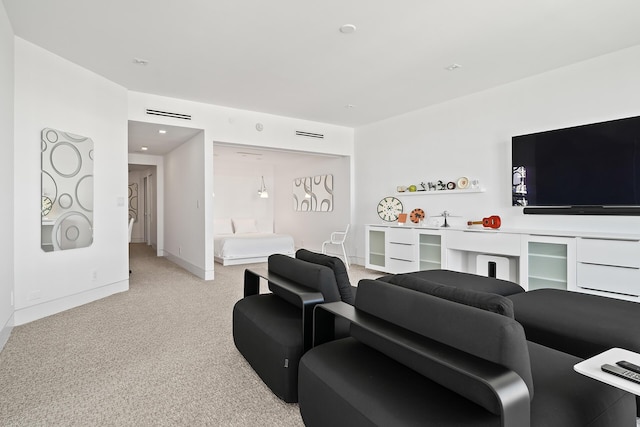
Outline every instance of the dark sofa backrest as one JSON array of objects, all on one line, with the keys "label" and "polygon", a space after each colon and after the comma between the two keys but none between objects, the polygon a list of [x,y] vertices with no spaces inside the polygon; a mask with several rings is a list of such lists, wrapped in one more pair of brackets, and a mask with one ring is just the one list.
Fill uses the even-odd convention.
[{"label": "dark sofa backrest", "polygon": [[482,309],[506,316],[512,319],[514,318],[513,301],[503,296],[486,292],[482,292],[469,289],[465,289],[446,285],[421,278],[416,277],[410,275],[398,275],[385,277],[384,281],[398,285],[407,288],[432,295],[452,301]]},{"label": "dark sofa backrest", "polygon": [[324,298],[324,302],[335,302],[341,300],[334,273],[330,268],[320,265],[297,259],[281,254],[275,254],[268,257],[268,268],[269,272],[274,273],[308,288],[321,292]]},{"label": "dark sofa backrest", "polygon": [[[531,399],[533,396],[533,384],[527,343],[523,328],[519,323],[508,317],[388,283],[375,280],[360,280],[356,302],[356,308],[417,334],[505,367],[517,373],[526,382]],[[409,354],[406,349],[391,343],[352,323],[351,335],[356,339],[395,359],[418,372],[495,413],[500,413],[494,395],[486,389],[447,371],[435,370],[414,353]]]},{"label": "dark sofa backrest", "polygon": [[409,275],[413,274],[420,275],[421,278],[428,280],[434,283],[457,287],[458,283],[466,283],[469,279],[473,280],[474,284],[480,288],[489,289],[498,285],[502,290],[501,295],[507,295],[521,293],[525,292],[521,286],[513,282],[492,277],[486,277],[475,274],[441,269],[424,271],[413,273],[408,273]]},{"label": "dark sofa backrest", "polygon": [[334,274],[340,295],[343,302],[353,305],[355,300],[347,271],[345,266],[341,259],[336,257],[314,252],[304,249],[300,249],[295,254],[296,258],[309,262],[331,268]]}]

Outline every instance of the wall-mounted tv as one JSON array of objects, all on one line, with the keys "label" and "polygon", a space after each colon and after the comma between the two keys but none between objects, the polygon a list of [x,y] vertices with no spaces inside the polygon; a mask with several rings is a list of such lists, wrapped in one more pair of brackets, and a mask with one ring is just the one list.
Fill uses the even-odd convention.
[{"label": "wall-mounted tv", "polygon": [[512,205],[524,207],[524,214],[579,214],[602,215],[640,215],[640,116],[512,137]]}]

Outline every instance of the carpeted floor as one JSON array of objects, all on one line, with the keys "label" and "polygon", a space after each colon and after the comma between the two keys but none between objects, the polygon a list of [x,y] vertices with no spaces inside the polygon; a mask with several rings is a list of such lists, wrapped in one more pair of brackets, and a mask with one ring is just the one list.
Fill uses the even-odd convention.
[{"label": "carpeted floor", "polygon": [[[130,290],[53,316],[16,327],[0,355],[0,426],[303,426],[297,405],[284,403],[272,394],[237,351],[232,340],[231,316],[233,304],[242,297],[242,279],[245,266],[223,267],[216,263],[215,281],[205,282],[164,259],[155,257],[154,252],[144,244],[130,244],[131,266]],[[354,284],[361,278],[381,276],[360,266],[352,266],[350,275]]]}]

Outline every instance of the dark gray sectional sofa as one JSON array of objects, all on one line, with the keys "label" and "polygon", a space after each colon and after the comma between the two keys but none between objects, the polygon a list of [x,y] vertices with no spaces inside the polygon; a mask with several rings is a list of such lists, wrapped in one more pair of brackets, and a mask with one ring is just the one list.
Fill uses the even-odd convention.
[{"label": "dark gray sectional sofa", "polygon": [[[353,304],[355,298],[356,288],[351,286],[344,264],[339,258],[315,253],[302,249],[297,251],[295,258],[279,254],[268,257],[268,271],[262,271],[247,269],[245,273],[245,287],[244,298],[237,302],[233,309],[233,337],[236,347],[256,372],[277,396],[287,402],[297,402],[298,372],[298,363],[303,353],[311,347],[313,309],[315,305],[328,302],[342,301],[348,304]],[[339,335],[348,336],[348,321],[337,322]],[[267,280],[270,293],[259,294],[259,279]]]},{"label": "dark gray sectional sofa", "polygon": [[[635,427],[636,404],[633,395],[577,374],[572,368],[581,358],[527,340],[526,330],[513,316],[515,305],[508,297],[452,287],[401,274],[386,281],[360,281],[355,308],[336,303],[316,307],[318,335],[326,338],[302,357],[299,370],[299,408],[307,426],[341,425],[358,426],[388,425],[487,426],[520,426],[569,427],[574,426]],[[330,327],[326,321],[328,311],[352,321],[350,337],[324,342],[330,333],[322,334],[322,328]]]},{"label": "dark gray sectional sofa", "polygon": [[[245,297],[236,304],[233,313],[233,335],[237,348],[275,394],[289,403],[298,401],[305,424],[312,426],[428,425],[441,426],[546,426],[635,427],[636,403],[634,396],[576,373],[572,367],[583,359],[616,346],[640,352],[640,333],[633,328],[640,323],[640,311],[636,303],[549,289],[526,292],[516,283],[459,272],[436,270],[385,276],[374,281],[362,280],[357,288],[351,287],[344,264],[337,258],[302,250],[294,258],[281,255],[270,256],[267,272],[245,271]],[[259,294],[259,278],[267,279],[272,294]]]}]

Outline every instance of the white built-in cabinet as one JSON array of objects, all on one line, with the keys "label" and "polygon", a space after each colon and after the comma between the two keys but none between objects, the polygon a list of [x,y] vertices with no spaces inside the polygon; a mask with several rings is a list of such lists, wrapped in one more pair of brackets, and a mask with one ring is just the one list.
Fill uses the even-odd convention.
[{"label": "white built-in cabinet", "polygon": [[609,295],[613,292],[618,294],[620,298],[640,301],[640,242],[636,240],[626,240],[620,239],[614,240],[585,237],[579,237],[577,241],[577,290],[584,292],[602,295]]},{"label": "white built-in cabinet", "polygon": [[526,257],[526,262],[520,262],[520,283],[526,290],[532,290],[544,288],[551,288],[567,290],[575,290],[575,283],[576,271],[575,238],[570,238],[534,235],[521,235],[522,245],[521,253]]},{"label": "white built-in cabinet", "polygon": [[640,302],[640,235],[583,233],[531,230],[495,230],[387,225],[366,225],[366,268],[393,274],[432,269],[445,269],[482,274],[479,270],[482,262],[487,259],[504,260],[507,266],[512,269],[509,279],[517,282],[527,290],[551,288],[587,293]]},{"label": "white built-in cabinet", "polygon": [[442,268],[442,262],[445,257],[442,242],[442,233],[438,230],[430,230],[401,226],[386,226],[368,225],[366,232],[366,240],[365,244],[368,249],[366,263],[366,267],[374,270],[391,273],[404,273],[413,271],[438,269]]}]

